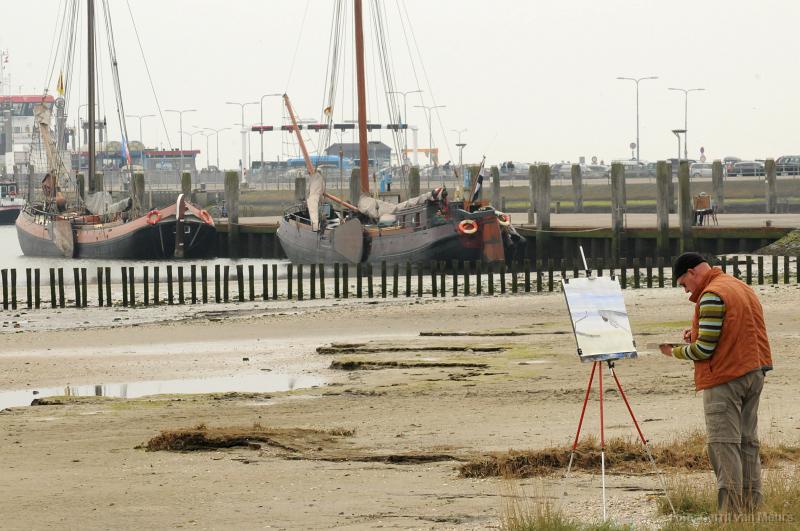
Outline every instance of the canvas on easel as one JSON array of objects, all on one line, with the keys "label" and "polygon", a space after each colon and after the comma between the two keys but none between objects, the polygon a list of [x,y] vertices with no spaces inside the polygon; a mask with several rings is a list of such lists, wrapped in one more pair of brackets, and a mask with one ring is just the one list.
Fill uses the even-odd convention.
[{"label": "canvas on easel", "polygon": [[579,358],[584,362],[602,361],[638,357],[621,288],[617,280],[609,277],[590,277],[588,278],[574,278],[564,282],[563,287],[578,348]]}]

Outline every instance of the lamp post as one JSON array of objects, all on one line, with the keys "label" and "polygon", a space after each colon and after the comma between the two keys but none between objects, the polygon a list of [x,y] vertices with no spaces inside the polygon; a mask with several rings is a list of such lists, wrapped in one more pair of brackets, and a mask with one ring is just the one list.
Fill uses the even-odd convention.
[{"label": "lamp post", "polygon": [[212,128],[203,128],[209,131],[212,131],[216,136],[216,163],[217,171],[221,170],[220,169],[219,156],[219,133],[231,129],[228,127],[216,129]]},{"label": "lamp post", "polygon": [[279,97],[283,95],[279,93],[272,93],[261,96],[260,101],[260,120],[261,130],[259,131],[260,135],[260,171],[263,177],[264,159],[263,129],[264,122],[263,121],[263,102],[265,98],[270,97]]},{"label": "lamp post", "polygon": [[180,158],[180,168],[178,174],[178,179],[180,179],[184,168],[183,165],[183,147],[182,142],[183,136],[182,121],[182,117],[184,113],[192,112],[196,112],[196,109],[189,109],[179,110],[169,109],[165,109],[165,112],[171,112],[179,114],[179,130],[180,140],[179,138],[180,152],[179,156]]},{"label": "lamp post", "polygon": [[463,170],[463,149],[467,144],[461,142],[461,135],[469,130],[465,128],[463,129],[452,129],[451,132],[458,134],[458,141],[455,146],[459,148],[459,170],[461,174],[462,181],[464,173]]},{"label": "lamp post", "polygon": [[439,108],[444,108],[447,106],[443,105],[428,106],[420,105],[416,105],[413,107],[424,109],[426,112],[426,118],[428,123],[429,129],[429,160],[431,160],[433,155],[432,151],[433,147],[432,140],[432,123],[431,114],[432,110]]},{"label": "lamp post", "polygon": [[671,87],[667,90],[683,92],[685,101],[684,100],[685,105],[684,128],[684,158],[688,161],[688,93],[696,91],[705,91],[705,88],[694,88],[688,89]]},{"label": "lamp post", "polygon": [[127,117],[132,118],[137,118],[139,122],[139,140],[142,145],[141,156],[140,155],[141,161],[142,171],[144,174],[144,169],[145,165],[144,160],[144,149],[145,145],[143,140],[143,136],[142,121],[144,118],[155,117],[155,115],[150,114],[146,115],[126,115]]},{"label": "lamp post", "polygon": [[672,131],[675,136],[676,136],[678,144],[678,156],[677,160],[678,164],[676,170],[676,176],[677,176],[680,169],[680,164],[681,160],[680,155],[680,135],[681,133],[686,134],[686,130],[684,129],[676,129],[672,130]]},{"label": "lamp post", "polygon": [[[205,138],[206,142],[206,170],[210,169],[209,168],[210,153],[209,144],[209,138],[215,134],[217,134],[212,130],[205,128],[201,128],[194,126],[198,129],[197,133],[201,134]],[[210,131],[212,132],[205,132]]]},{"label": "lamp post", "polygon": [[636,92],[636,157],[637,163],[640,159],[640,147],[639,124],[639,82],[645,80],[654,80],[659,78],[656,76],[652,76],[637,78],[625,77],[619,76],[615,79],[620,80],[629,80],[635,82]]},{"label": "lamp post", "polygon": [[259,102],[224,102],[228,105],[236,105],[240,106],[241,112],[241,144],[242,153],[240,167],[240,179],[241,183],[245,184],[246,147],[246,139],[245,137],[246,133],[244,115],[244,110],[247,105],[257,105]]},{"label": "lamp post", "polygon": [[[408,126],[407,109],[407,103],[406,98],[408,94],[419,93],[424,92],[420,89],[409,91],[387,91],[387,94],[399,94],[403,96],[403,104],[404,108],[403,111],[404,115],[400,121],[401,126],[404,122],[406,126],[403,130],[404,132],[404,144],[403,149],[407,151],[407,130]],[[402,121],[405,120],[405,122]]]}]

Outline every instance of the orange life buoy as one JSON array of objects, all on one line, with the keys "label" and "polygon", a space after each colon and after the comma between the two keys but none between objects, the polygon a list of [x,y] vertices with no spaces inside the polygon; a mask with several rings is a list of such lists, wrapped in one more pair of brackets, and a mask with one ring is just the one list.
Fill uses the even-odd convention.
[{"label": "orange life buoy", "polygon": [[474,220],[466,219],[461,221],[458,225],[458,231],[463,234],[468,235],[475,234],[478,230],[478,224]]},{"label": "orange life buoy", "polygon": [[161,220],[161,214],[159,210],[156,209],[149,211],[146,217],[147,223],[151,225],[153,225],[157,223]]},{"label": "orange life buoy", "polygon": [[202,221],[207,224],[212,224],[212,218],[208,211],[204,209],[200,211],[199,216]]},{"label": "orange life buoy", "polygon": [[508,226],[511,222],[510,217],[511,216],[506,213],[501,212],[497,211],[496,213],[499,223],[503,226]]}]

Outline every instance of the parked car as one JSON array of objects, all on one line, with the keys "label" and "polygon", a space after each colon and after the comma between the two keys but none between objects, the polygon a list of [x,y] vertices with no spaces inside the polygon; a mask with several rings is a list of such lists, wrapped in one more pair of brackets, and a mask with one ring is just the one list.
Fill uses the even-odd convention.
[{"label": "parked car", "polygon": [[775,160],[776,175],[800,175],[800,156],[782,156]]},{"label": "parked car", "polygon": [[603,165],[597,165],[593,164],[591,165],[587,165],[584,172],[581,176],[588,178],[608,178],[610,175],[610,170],[609,166]]},{"label": "parked car", "polygon": [[712,177],[712,172],[713,164],[709,163],[695,163],[691,165],[689,170],[691,178],[708,177]]},{"label": "parked car", "polygon": [[734,163],[741,162],[741,158],[733,156],[727,156],[722,159],[723,165],[729,176],[732,174]]},{"label": "parked car", "polygon": [[733,173],[729,173],[728,175],[739,176],[765,176],[764,164],[757,161],[743,161],[734,163],[733,168]]},{"label": "parked car", "polygon": [[646,177],[648,176],[646,164],[640,161],[634,160],[613,160],[612,164],[618,163],[623,165],[625,173],[625,178],[640,177]]}]

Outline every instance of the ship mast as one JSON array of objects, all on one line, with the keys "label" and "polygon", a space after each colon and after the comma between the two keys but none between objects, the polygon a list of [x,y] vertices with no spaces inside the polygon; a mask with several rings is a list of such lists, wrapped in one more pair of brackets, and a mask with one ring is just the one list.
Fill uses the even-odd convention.
[{"label": "ship mast", "polygon": [[89,155],[88,168],[89,191],[95,191],[96,157],[95,134],[95,54],[94,11],[94,0],[87,0],[87,14],[88,38],[87,36],[88,59],[87,63],[88,67],[88,146]]},{"label": "ship mast", "polygon": [[358,117],[359,135],[360,176],[361,190],[362,194],[369,194],[369,166],[367,138],[366,97],[364,56],[364,40],[362,24],[362,0],[355,0],[354,10],[355,18],[355,37],[357,72]]}]

